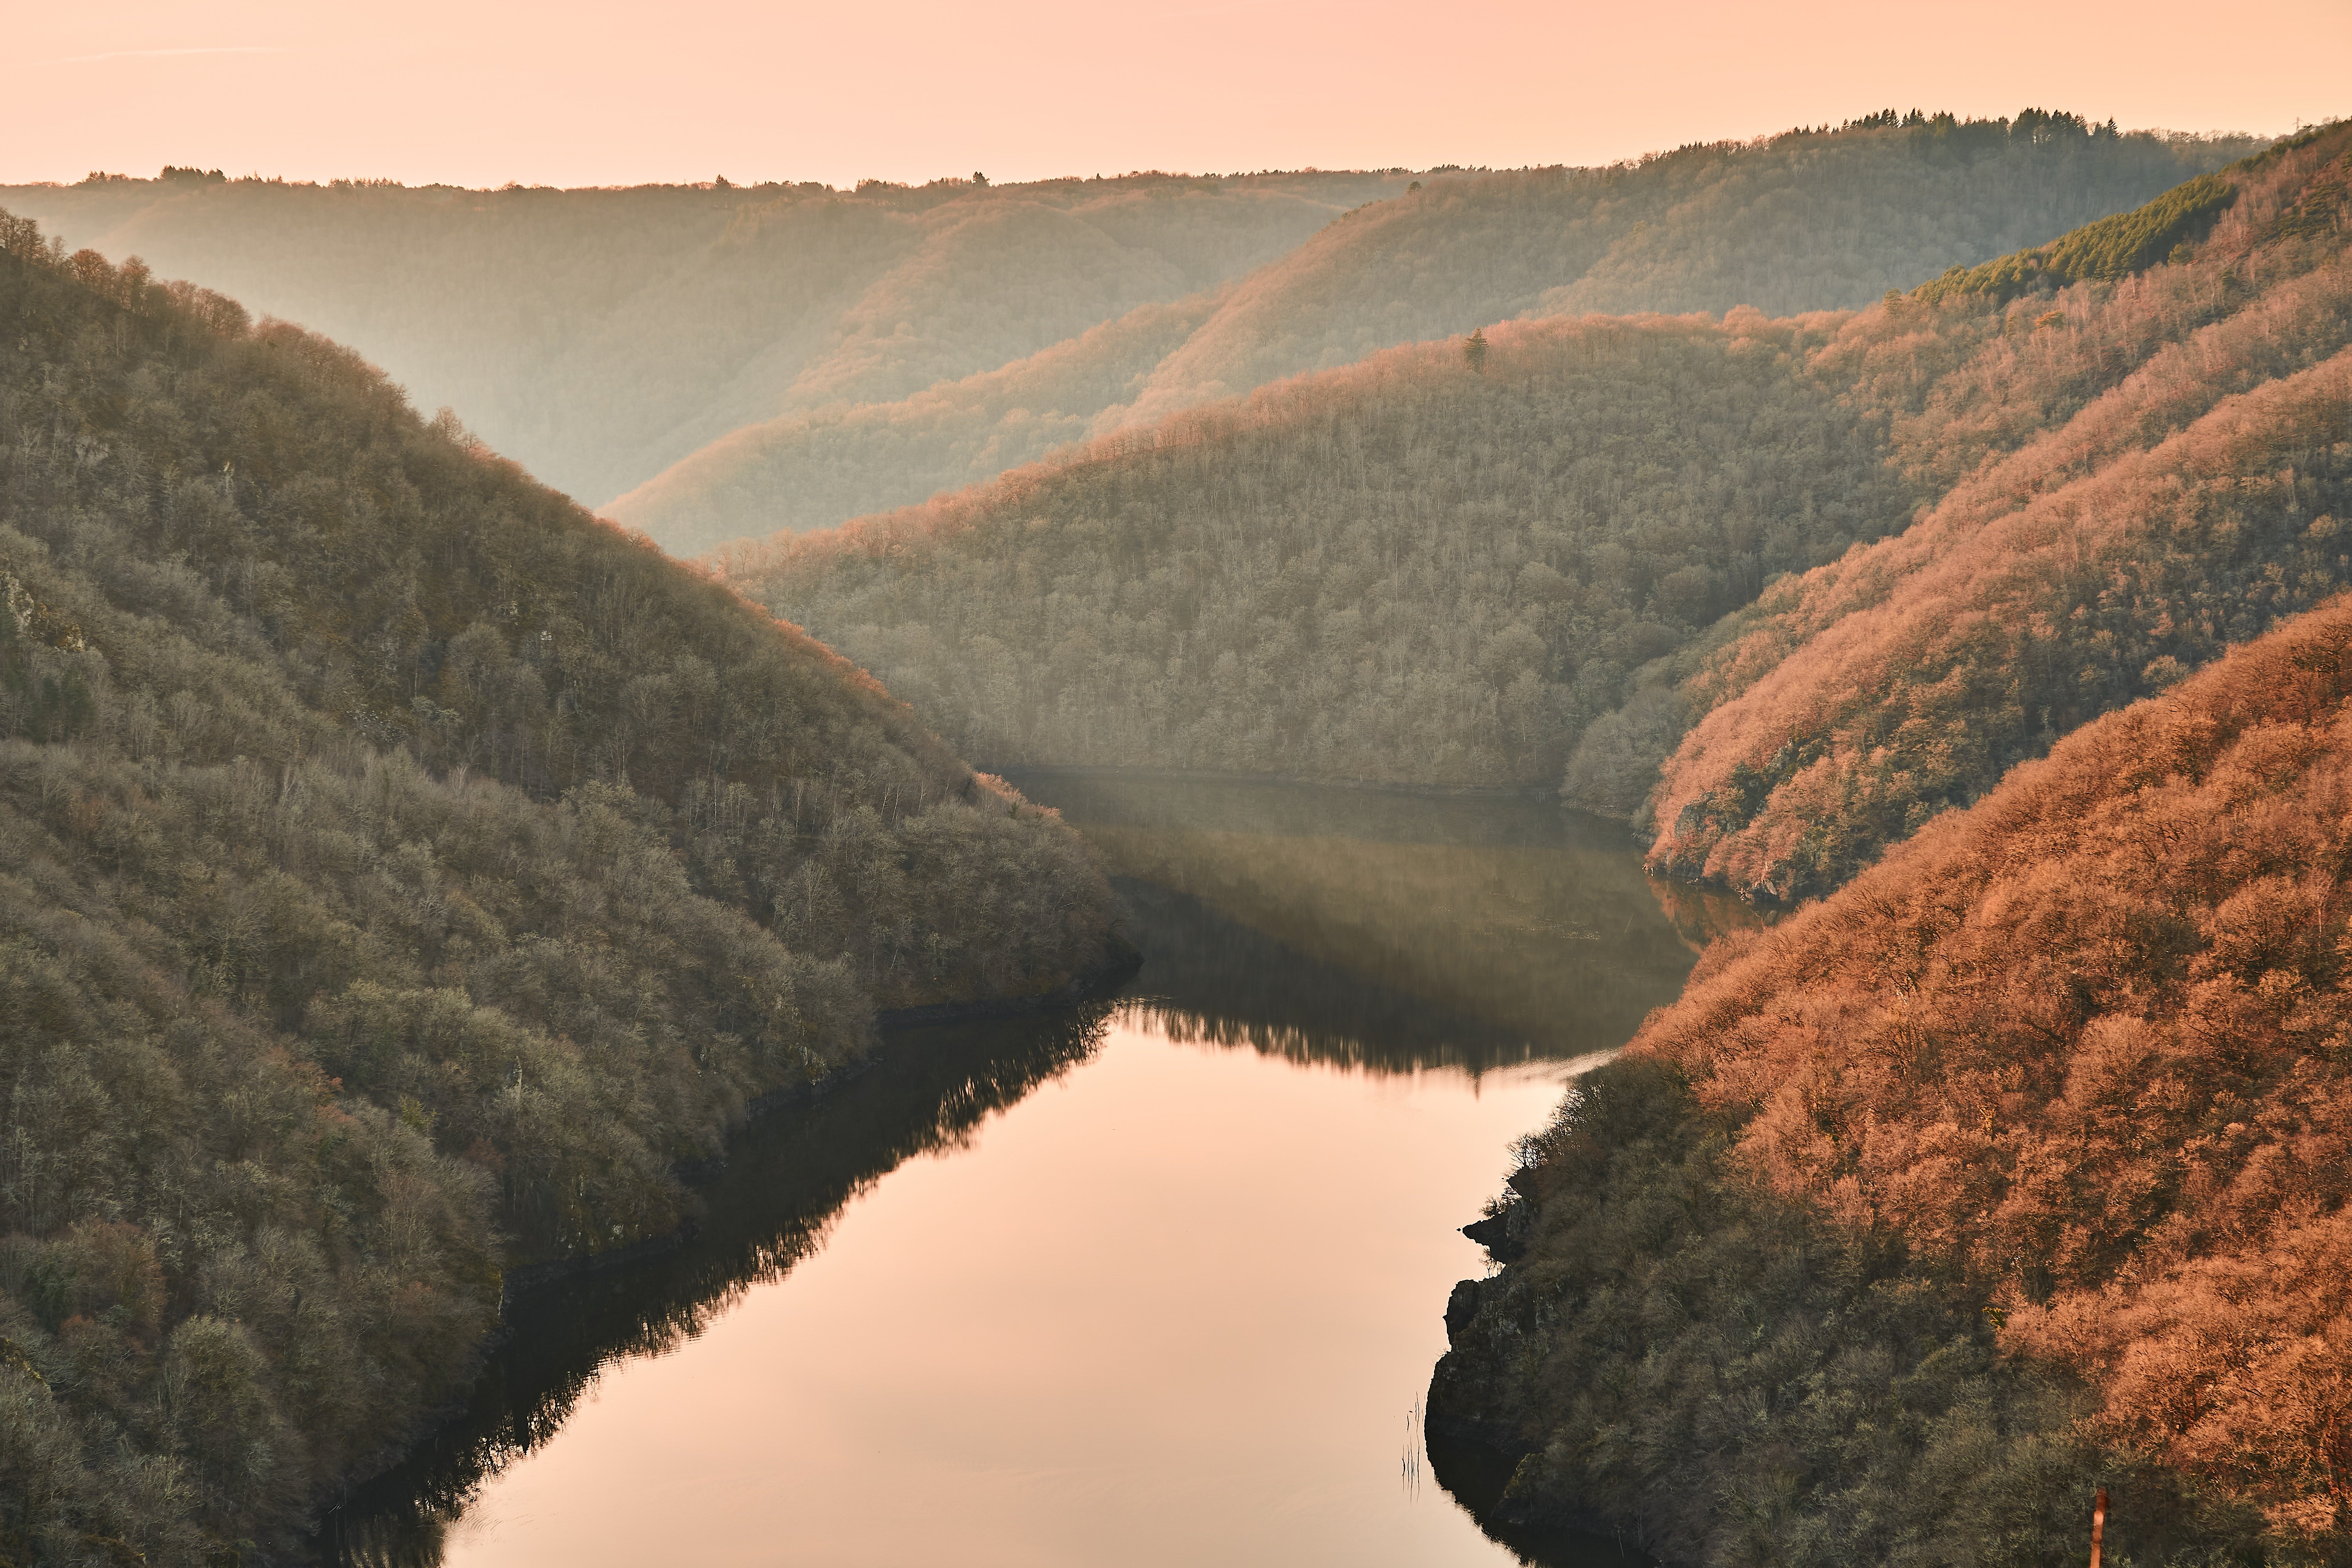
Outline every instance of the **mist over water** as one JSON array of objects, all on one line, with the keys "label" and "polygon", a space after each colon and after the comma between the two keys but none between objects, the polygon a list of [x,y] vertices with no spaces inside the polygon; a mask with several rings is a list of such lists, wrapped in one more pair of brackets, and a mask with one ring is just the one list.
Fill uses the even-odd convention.
[{"label": "mist over water", "polygon": [[1417,1416],[1454,1280],[1484,1271],[1484,1253],[1455,1231],[1499,1185],[1514,1140],[1546,1121],[1571,1076],[1624,1041],[1646,1010],[1677,993],[1693,954],[1613,826],[1564,817],[1549,805],[1283,786],[1035,774],[1018,781],[1095,843],[1127,901],[1146,965],[1117,1000],[1056,1014],[893,1033],[872,1066],[824,1096],[755,1122],[707,1186],[699,1231],[675,1251],[528,1295],[463,1416],[330,1520],[321,1542],[342,1563],[528,1565],[639,1563],[1473,1564],[1512,1561],[1426,1473]]}]

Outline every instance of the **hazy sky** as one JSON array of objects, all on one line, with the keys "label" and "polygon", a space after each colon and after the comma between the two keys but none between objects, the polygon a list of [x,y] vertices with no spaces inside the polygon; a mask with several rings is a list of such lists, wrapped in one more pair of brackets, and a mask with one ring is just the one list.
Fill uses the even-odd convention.
[{"label": "hazy sky", "polygon": [[2277,131],[2352,111],[2352,0],[1979,1],[1965,5],[1845,0],[1804,5],[1355,0],[1181,0],[1161,6],[1060,1],[874,0],[820,5],[745,0],[639,5],[440,0],[357,6],[284,0],[96,0],[11,9],[11,89],[0,105],[0,181],[76,180],[93,168],[150,175],[166,163],[300,178],[376,175],[413,183],[593,184],[697,179],[920,179],[982,169],[997,180],[1124,171],[1604,162],[1675,144],[1849,118],[1883,105],[2005,115],[2032,103],[2139,126]]}]

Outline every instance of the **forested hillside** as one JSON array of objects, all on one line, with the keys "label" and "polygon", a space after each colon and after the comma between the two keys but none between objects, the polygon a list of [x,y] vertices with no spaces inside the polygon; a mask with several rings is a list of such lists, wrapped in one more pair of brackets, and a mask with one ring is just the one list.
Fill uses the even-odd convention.
[{"label": "forested hillside", "polygon": [[1530,1142],[1500,1213],[1505,1273],[1458,1288],[1430,1408],[1433,1442],[1464,1476],[1507,1476],[1482,1500],[1509,1518],[1579,1517],[1622,1531],[1670,1562],[1745,1561],[1766,1542],[1786,1563],[2079,1561],[2092,1488],[2113,1490],[2105,1548],[2116,1562],[2342,1563],[2348,1550],[2344,1427],[2352,1373],[2352,1018],[2345,986],[2352,783],[2352,600],[2340,596],[2155,698],[2089,723],[1969,809],[1941,816],[1843,889],[1766,931],[1721,938],[1685,992]]},{"label": "forested hillside", "polygon": [[[2120,134],[2032,110],[2011,121],[1877,114],[1835,131],[1799,131],[1749,143],[1706,144],[1612,168],[1433,175],[1415,189],[1351,213],[1210,300],[1211,311],[1145,362],[1133,337],[1056,348],[1054,361],[955,389],[951,427],[935,397],[810,418],[793,415],[735,434],[624,499],[612,511],[676,551],[814,527],[921,500],[940,488],[987,479],[1076,436],[1148,426],[1171,413],[1307,371],[1341,366],[1400,343],[1456,335],[1510,317],[1559,313],[1726,310],[1743,304],[1779,314],[1857,306],[1937,275],[1952,263],[1996,257],[2145,200],[2187,176],[2252,150],[2256,142]],[[1095,360],[1082,384],[1072,384],[1073,355]]]},{"label": "forested hillside", "polygon": [[1748,311],[1728,320],[1585,320],[1498,325],[1474,371],[1459,342],[1392,350],[1350,369],[1297,380],[904,512],[730,553],[724,570],[758,597],[872,669],[966,753],[1008,763],[1125,765],[1451,785],[1544,785],[1557,779],[1578,731],[1623,700],[1633,669],[1671,652],[1778,574],[1835,558],[1869,530],[1907,512],[1907,495],[1877,455],[1884,437],[1790,365],[1835,323],[1773,322]]},{"label": "forested hillside", "polygon": [[992,763],[1120,764],[1430,784],[1534,786],[1563,773],[1577,804],[1631,816],[1658,790],[1654,869],[1781,902],[1831,888],[1935,811],[1978,796],[2011,764],[2352,580],[2352,560],[2332,542],[2345,505],[2344,346],[2352,337],[2341,216],[2349,132],[2331,129],[2223,171],[2219,201],[2206,182],[2061,238],[2033,261],[1842,315],[1541,319],[1384,354],[1096,443],[983,488],[820,534],[729,552],[726,573],[878,674],[971,754]]},{"label": "forested hillside", "polygon": [[16,1563],[218,1563],[278,1549],[323,1490],[387,1458],[471,1363],[511,1263],[624,1247],[670,1232],[688,1211],[672,1166],[710,1154],[755,1096],[807,1084],[865,1050],[875,1006],[1047,992],[1104,960],[1110,895],[1074,835],[964,764],[844,660],[535,484],[444,419],[428,425],[355,355],[292,327],[256,327],[231,300],[44,243],[29,221],[0,221],[0,1556]]},{"label": "forested hillside", "polygon": [[[1656,793],[1654,868],[1772,900],[1798,900],[1833,887],[1935,812],[1980,796],[2011,766],[2088,719],[2147,693],[2352,580],[2343,530],[2352,523],[2352,130],[2337,126],[2222,173],[2223,197],[2208,183],[2017,262],[1958,276],[1850,321],[1815,354],[1809,374],[1843,384],[1849,406],[1884,411],[1895,468],[1940,502],[1904,533],[1767,591],[1756,607],[1713,635],[1717,647],[1678,693],[1698,723],[1673,757]],[[2137,271],[2158,248],[2172,260]]]},{"label": "forested hillside", "polygon": [[949,179],[913,188],[866,181],[852,193],[814,184],[483,191],[347,181],[327,186],[203,177],[184,170],[159,181],[99,178],[73,186],[0,187],[0,204],[41,222],[68,244],[208,281],[250,306],[345,342],[387,371],[424,407],[450,405],[497,449],[588,505],[604,502],[736,427],[837,402],[889,401],[1021,359],[1149,302],[1176,300],[1285,254],[1339,213],[1405,185],[1405,174],[1308,174],[1203,179],[1152,174],[1002,187]]},{"label": "forested hillside", "polygon": [[2145,201],[2189,176],[2253,151],[2258,142],[2118,134],[2070,115],[2028,110],[2011,121],[1877,115],[1833,132],[1796,131],[1752,143],[1697,144],[1633,164],[1593,170],[1552,169],[1431,181],[1423,190],[1358,213],[1249,279],[1185,347],[1160,366],[1124,419],[1132,424],[1293,374],[1349,363],[1393,342],[1447,336],[1519,315],[1720,311],[1742,305],[1776,315],[1859,306],[1963,264],[1988,259]]}]

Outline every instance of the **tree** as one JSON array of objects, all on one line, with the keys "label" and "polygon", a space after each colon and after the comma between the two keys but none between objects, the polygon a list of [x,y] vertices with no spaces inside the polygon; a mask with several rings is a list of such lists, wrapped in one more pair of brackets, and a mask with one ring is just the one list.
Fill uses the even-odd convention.
[{"label": "tree", "polygon": [[1482,329],[1475,329],[1465,342],[1464,351],[1465,362],[1474,374],[1484,375],[1488,346]]}]

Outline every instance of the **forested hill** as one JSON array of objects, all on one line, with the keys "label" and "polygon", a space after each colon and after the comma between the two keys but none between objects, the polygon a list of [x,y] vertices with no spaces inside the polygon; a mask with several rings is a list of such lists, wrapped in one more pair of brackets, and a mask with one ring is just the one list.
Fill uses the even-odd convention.
[{"label": "forested hill", "polygon": [[630,1245],[673,1230],[686,1211],[673,1165],[709,1155],[752,1097],[808,1083],[866,1049],[874,1006],[1042,993],[1103,960],[1109,892],[1072,833],[961,763],[882,691],[827,650],[526,479],[446,420],[428,425],[353,354],[289,326],[255,327],[230,300],[44,244],[29,221],[0,217],[0,1559],[204,1564],[278,1551],[322,1490],[383,1459],[469,1367],[510,1263]]},{"label": "forested hill", "polygon": [[1674,699],[1699,721],[1667,764],[1655,797],[1654,868],[1774,900],[1805,898],[1836,885],[1935,812],[1978,798],[2011,766],[2088,719],[2147,694],[2352,579],[2345,531],[2352,516],[2352,125],[2316,132],[2041,252],[1951,279],[1850,321],[1816,356],[1812,374],[1845,384],[1847,402],[1887,411],[1895,466],[1941,501],[1905,533],[1769,590],[1756,607],[1713,636],[1717,646]]},{"label": "forested hill", "polygon": [[1203,179],[1154,174],[999,186],[950,179],[913,187],[868,181],[847,192],[814,184],[485,191],[345,181],[324,186],[175,172],[158,181],[101,177],[71,186],[0,187],[0,204],[42,223],[68,244],[210,282],[251,307],[333,337],[384,368],[425,408],[449,405],[497,449],[584,503],[598,505],[737,426],[837,402],[894,401],[935,384],[1003,366],[1149,302],[1178,300],[1286,253],[1342,211],[1405,187],[1405,174],[1297,174]]},{"label": "forested hill", "polygon": [[1297,379],[925,506],[729,553],[730,579],[874,670],[966,753],[998,763],[1149,767],[1445,785],[1552,785],[1578,732],[1624,700],[1633,670],[1679,647],[1776,574],[1833,559],[1867,531],[1906,514],[1909,494],[1879,458],[1883,434],[1790,367],[1836,323],[1772,322],[1750,312],[1730,318],[1552,321],[1497,326],[1473,371],[1460,342],[1395,349],[1346,370]]},{"label": "forested hill", "polygon": [[1059,346],[1043,362],[907,401],[843,411],[794,410],[730,435],[614,504],[609,512],[681,552],[915,503],[940,489],[984,479],[1084,434],[1145,426],[1170,413],[1305,372],[1344,365],[1396,344],[1457,334],[1514,316],[1554,313],[1724,310],[1745,304],[1776,314],[1860,306],[1963,263],[1982,262],[2143,202],[2188,177],[2254,150],[2260,142],[2117,133],[2032,110],[2009,121],[1878,114],[1835,131],[1799,131],[1749,143],[1703,144],[1615,168],[1435,174],[1344,217],[1232,286],[1171,342],[1160,316],[1130,331]]},{"label": "forested hill", "polygon": [[2352,1023],[2345,981],[2352,782],[2352,602],[2340,596],[2155,698],[2089,723],[1969,809],[1942,816],[1841,890],[1769,929],[1719,939],[1680,1003],[1654,1016],[1623,1058],[1586,1081],[1552,1129],[1529,1142],[1503,1212],[1509,1270],[1458,1288],[1429,1412],[1433,1453],[1486,1451],[1510,1495],[1487,1500],[1523,1523],[1562,1515],[1620,1529],[1665,1562],[1737,1561],[1750,1539],[1794,1563],[2079,1562],[2092,1489],[2110,1489],[2109,1559],[2141,1563],[2341,1563],[2352,1529],[2343,1426],[2352,1359]]}]

